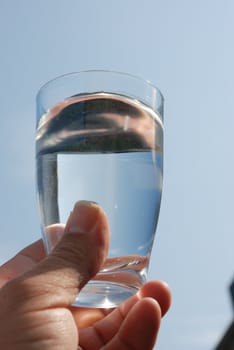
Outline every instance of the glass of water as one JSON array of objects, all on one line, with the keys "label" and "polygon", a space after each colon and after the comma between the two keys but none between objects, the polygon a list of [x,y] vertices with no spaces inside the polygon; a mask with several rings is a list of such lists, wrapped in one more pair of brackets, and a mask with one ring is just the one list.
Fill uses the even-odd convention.
[{"label": "glass of water", "polygon": [[75,306],[106,308],[114,307],[138,291],[141,286],[145,283],[159,214],[162,188],[163,168],[163,97],[159,90],[150,83],[137,77],[122,73],[107,71],[84,71],[58,77],[44,85],[38,92],[37,101],[36,157],[37,165],[37,185],[40,217],[44,244],[49,255],[61,236],[53,236],[49,234],[51,225],[65,223],[74,204],[80,200],[94,201],[101,205],[107,214],[111,230],[111,239],[108,257],[101,270],[81,291],[74,303]]}]

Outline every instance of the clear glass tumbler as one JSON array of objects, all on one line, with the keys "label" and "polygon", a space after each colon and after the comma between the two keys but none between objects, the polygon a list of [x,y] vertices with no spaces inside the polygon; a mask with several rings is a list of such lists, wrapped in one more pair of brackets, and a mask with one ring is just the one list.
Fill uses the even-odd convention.
[{"label": "clear glass tumbler", "polygon": [[53,236],[49,234],[51,225],[65,223],[74,204],[79,200],[90,200],[99,203],[107,213],[111,230],[111,238],[109,254],[101,270],[82,290],[74,302],[75,306],[103,308],[115,307],[127,298],[136,293],[146,280],[150,257],[158,219],[161,199],[163,171],[163,97],[159,90],[150,83],[137,77],[122,73],[107,71],[84,71],[58,77],[44,85],[38,92],[37,101],[36,157],[37,167],[37,185],[40,217],[44,244],[49,255],[61,236]]}]

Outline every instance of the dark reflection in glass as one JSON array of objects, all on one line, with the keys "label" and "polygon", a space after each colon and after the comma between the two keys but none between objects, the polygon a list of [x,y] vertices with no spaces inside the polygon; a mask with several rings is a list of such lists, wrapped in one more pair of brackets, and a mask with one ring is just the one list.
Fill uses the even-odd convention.
[{"label": "dark reflection in glass", "polygon": [[50,152],[58,152],[62,149],[68,152],[89,152],[93,153],[103,152],[125,152],[150,150],[161,151],[161,139],[158,131],[160,119],[156,122],[157,116],[150,111],[147,107],[142,108],[137,101],[127,104],[118,97],[109,95],[101,98],[99,93],[95,99],[93,94],[92,99],[88,96],[84,96],[82,101],[80,96],[74,97],[58,104],[48,112],[39,127],[39,135],[37,145],[38,153],[45,153],[47,146],[50,147]]}]

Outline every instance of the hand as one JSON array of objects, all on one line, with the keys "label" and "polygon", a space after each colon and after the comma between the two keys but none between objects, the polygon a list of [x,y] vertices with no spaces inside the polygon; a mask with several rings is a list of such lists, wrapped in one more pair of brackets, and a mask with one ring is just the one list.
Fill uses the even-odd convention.
[{"label": "hand", "polygon": [[152,281],[145,284],[138,293],[113,310],[74,308],[70,307],[75,297],[84,284],[98,272],[107,254],[109,241],[109,229],[106,216],[102,209],[96,205],[85,202],[78,202],[68,220],[63,238],[49,257],[45,257],[42,241],[38,241],[24,249],[0,268],[0,332],[0,348],[6,350],[75,350],[79,349],[90,350],[131,350],[149,350],[153,348],[159,328],[161,318],[170,307],[170,291],[166,284],[156,281]]}]

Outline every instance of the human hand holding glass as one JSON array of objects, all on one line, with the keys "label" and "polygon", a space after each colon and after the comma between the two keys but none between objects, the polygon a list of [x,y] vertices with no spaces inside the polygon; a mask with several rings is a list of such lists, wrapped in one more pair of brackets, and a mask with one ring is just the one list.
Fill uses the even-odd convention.
[{"label": "human hand holding glass", "polygon": [[[115,309],[95,309],[75,308],[70,306],[71,302],[82,287],[99,269],[105,258],[108,248],[109,230],[106,215],[99,206],[87,203],[77,203],[64,229],[65,233],[57,246],[49,256],[45,257],[42,241],[39,241],[24,249],[0,268],[0,348],[6,350],[28,350],[35,349],[52,350],[63,349],[72,350],[76,349],[91,350],[104,348],[109,350],[130,348],[152,350],[158,331],[161,317],[168,310],[170,303],[170,293],[168,288],[164,283],[157,281],[148,282],[142,287],[139,292]],[[96,221],[95,229],[90,229]]]},{"label": "human hand holding glass", "polygon": [[86,307],[108,308],[116,306],[129,297],[135,294],[146,281],[149,261],[159,213],[162,185],[162,172],[163,132],[162,118],[163,110],[163,98],[160,92],[151,84],[140,79],[121,73],[101,71],[90,71],[63,76],[48,83],[40,90],[37,99],[38,118],[36,147],[37,151],[37,177],[40,214],[43,237],[48,253],[50,253],[62,236],[61,224],[65,221],[74,202],[84,199],[97,202],[104,208],[109,219],[111,230],[111,239],[108,257],[98,274],[86,285],[74,302],[74,305]]}]

